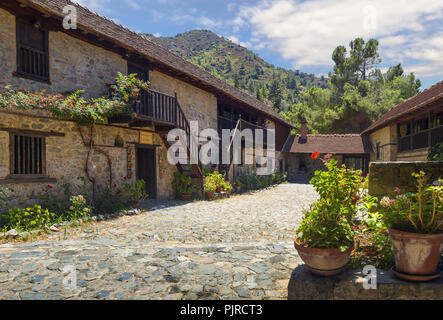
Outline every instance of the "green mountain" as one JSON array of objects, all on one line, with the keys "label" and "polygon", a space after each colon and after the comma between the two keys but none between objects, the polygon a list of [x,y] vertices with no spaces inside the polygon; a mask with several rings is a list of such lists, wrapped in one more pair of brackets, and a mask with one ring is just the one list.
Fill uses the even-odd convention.
[{"label": "green mountain", "polygon": [[326,88],[328,84],[327,79],[295,70],[280,68],[268,63],[251,51],[227,39],[207,30],[193,30],[171,37],[157,37],[145,33],[146,37],[159,44],[219,78],[255,96],[262,101],[268,101],[279,112],[288,111],[294,103],[300,102],[299,93],[305,88],[315,87]]}]

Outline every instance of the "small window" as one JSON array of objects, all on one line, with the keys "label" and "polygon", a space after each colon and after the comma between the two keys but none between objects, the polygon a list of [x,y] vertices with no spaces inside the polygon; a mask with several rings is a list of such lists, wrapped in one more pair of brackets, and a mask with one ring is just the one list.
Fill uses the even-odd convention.
[{"label": "small window", "polygon": [[10,140],[10,154],[11,160],[10,173],[12,177],[20,178],[21,177],[42,177],[46,175],[46,161],[45,157],[46,151],[45,138],[40,136],[22,135],[11,133]]},{"label": "small window", "polygon": [[17,61],[17,75],[40,81],[49,81],[49,65],[48,42],[48,31],[42,26],[41,22],[31,22],[18,18],[16,23]]}]

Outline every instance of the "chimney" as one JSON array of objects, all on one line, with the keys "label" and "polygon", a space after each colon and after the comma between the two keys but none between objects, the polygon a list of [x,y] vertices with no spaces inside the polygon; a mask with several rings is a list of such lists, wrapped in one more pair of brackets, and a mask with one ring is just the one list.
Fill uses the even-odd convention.
[{"label": "chimney", "polygon": [[301,121],[300,132],[299,143],[302,144],[307,142],[307,133],[308,131],[307,122],[305,118],[304,117]]}]

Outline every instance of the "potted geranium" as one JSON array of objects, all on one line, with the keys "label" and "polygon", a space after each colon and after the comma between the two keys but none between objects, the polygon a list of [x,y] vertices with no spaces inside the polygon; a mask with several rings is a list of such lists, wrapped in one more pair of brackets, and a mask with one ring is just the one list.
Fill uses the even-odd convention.
[{"label": "potted geranium", "polygon": [[[305,215],[297,231],[298,236],[294,243],[296,249],[309,270],[316,274],[327,276],[338,274],[348,262],[353,249],[354,229],[355,228],[353,220],[357,210],[356,205],[359,199],[359,191],[362,185],[361,172],[347,169],[343,166],[339,168],[336,160],[327,155],[323,161],[328,171],[316,171],[314,176],[310,182],[321,197],[316,203],[312,204],[309,210],[305,211]],[[312,154],[313,159],[318,159],[319,153]]]},{"label": "potted geranium", "polygon": [[443,231],[440,229],[443,225],[443,179],[435,181],[432,185],[426,185],[427,178],[422,170],[421,172],[412,174],[417,180],[417,192],[401,194],[401,190],[396,188],[396,196],[393,200],[387,196],[382,198],[380,202],[380,212],[386,225],[389,229],[389,234],[392,240],[395,262],[394,273],[401,278],[414,281],[425,281],[440,277],[440,273],[438,270],[438,265],[443,244]]},{"label": "potted geranium", "polygon": [[208,179],[208,177],[205,181],[204,185],[204,189],[206,197],[206,199],[210,200],[214,199],[215,193],[217,186],[213,180],[214,179]]},{"label": "potted geranium", "polygon": [[180,199],[185,200],[190,199],[194,190],[194,186],[193,186],[191,177],[186,175],[186,174],[178,172],[174,172],[174,178],[172,182],[172,184],[176,190],[177,193]]}]

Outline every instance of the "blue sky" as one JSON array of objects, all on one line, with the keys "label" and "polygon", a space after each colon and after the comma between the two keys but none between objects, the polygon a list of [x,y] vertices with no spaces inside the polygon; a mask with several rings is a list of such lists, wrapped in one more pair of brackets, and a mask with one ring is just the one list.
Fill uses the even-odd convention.
[{"label": "blue sky", "polygon": [[81,4],[137,32],[143,32],[165,36],[171,36],[193,29],[208,29],[259,54],[262,58],[275,65],[325,76],[332,68],[331,52],[337,45],[348,45],[355,37],[376,38],[380,43],[380,52],[383,62],[380,66],[384,71],[389,66],[401,62],[406,72],[414,72],[422,82],[422,90],[443,79],[443,1],[427,0],[360,0],[304,0],[169,0],[76,0]]}]

